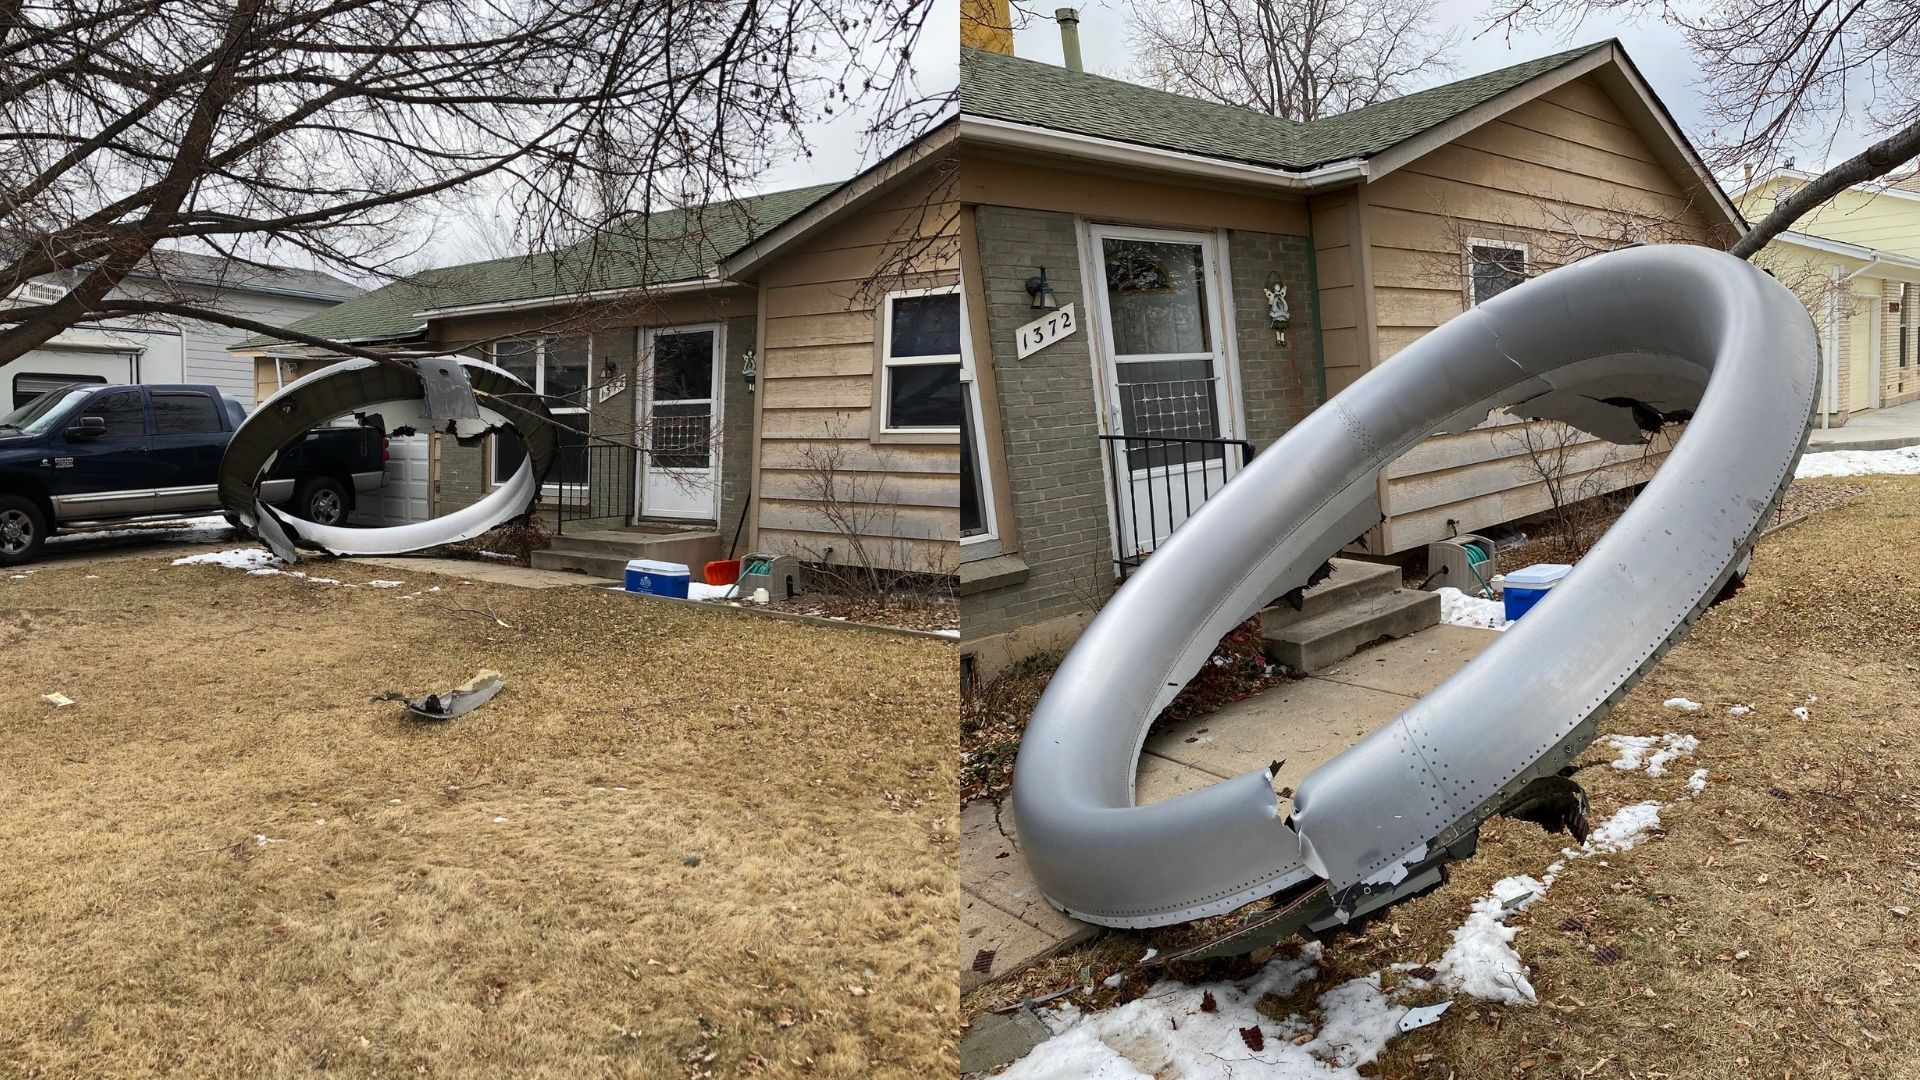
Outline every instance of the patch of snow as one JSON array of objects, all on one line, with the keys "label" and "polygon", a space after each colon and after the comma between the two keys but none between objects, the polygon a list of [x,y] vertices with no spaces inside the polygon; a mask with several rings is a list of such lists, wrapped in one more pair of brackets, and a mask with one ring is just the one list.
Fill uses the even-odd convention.
[{"label": "patch of snow", "polygon": [[1708,783],[1709,770],[1702,768],[1694,771],[1689,778],[1688,783],[1689,790],[1696,794],[1703,792]]},{"label": "patch of snow", "polygon": [[[403,586],[405,582],[390,580],[382,580],[376,579],[364,583],[369,587],[379,589],[386,589],[397,588]],[[317,581],[322,579],[313,579]]]},{"label": "patch of snow", "polygon": [[733,599],[738,584],[718,585],[711,585],[699,582],[689,582],[689,588],[688,599],[706,601]]},{"label": "patch of snow", "polygon": [[[1110,1011],[1086,1014],[1070,1004],[1041,1014],[1055,1035],[1000,1075],[1011,1080],[1140,1080],[1144,1077],[1166,1076],[1192,1080],[1226,1080],[1230,1077],[1295,1078],[1358,1078],[1358,1068],[1374,1061],[1395,1033],[1406,1010],[1381,991],[1377,973],[1338,985],[1318,998],[1318,1026],[1301,1014],[1277,1021],[1256,1008],[1268,994],[1289,995],[1316,975],[1322,947],[1308,942],[1295,958],[1274,959],[1248,979],[1188,985],[1168,981],[1157,984],[1144,996]],[[1242,1033],[1257,1030],[1258,1038]]]},{"label": "patch of snow", "polygon": [[1669,698],[1663,704],[1665,708],[1678,709],[1690,712],[1699,711],[1702,707],[1701,703],[1682,697]]},{"label": "patch of snow", "polygon": [[1669,733],[1657,736],[1639,736],[1611,735],[1606,737],[1605,744],[1620,755],[1611,765],[1616,769],[1626,771],[1645,769],[1647,775],[1656,777],[1664,775],[1668,763],[1680,756],[1691,756],[1699,746],[1697,736]]},{"label": "patch of snow", "polygon": [[1920,447],[1906,447],[1888,450],[1844,450],[1805,454],[1795,469],[1795,478],[1845,477],[1868,475],[1904,475],[1920,473]]},{"label": "patch of snow", "polygon": [[1504,602],[1471,596],[1456,588],[1444,586],[1435,591],[1441,596],[1441,621],[1446,624],[1504,631],[1510,625],[1505,616]]},{"label": "patch of snow", "polygon": [[1743,704],[1738,704],[1729,707],[1728,711],[1730,715],[1739,716],[1748,715],[1753,711],[1751,707]]},{"label": "patch of snow", "polygon": [[1436,983],[1473,997],[1511,1004],[1534,1004],[1537,999],[1528,968],[1511,944],[1519,929],[1505,923],[1510,912],[1523,909],[1544,894],[1551,882],[1524,875],[1496,881],[1490,894],[1475,901],[1467,920],[1453,931],[1453,942],[1434,966]]},{"label": "patch of snow", "polygon": [[499,824],[509,823],[509,819],[504,816],[496,816],[492,819],[492,823]]},{"label": "patch of snow", "polygon": [[513,562],[518,562],[517,558],[510,554],[496,552],[484,550],[477,550],[473,553],[482,558],[498,561]]},{"label": "patch of snow", "polygon": [[286,565],[269,551],[263,548],[239,548],[194,555],[172,560],[172,565],[212,565],[253,572],[258,571],[279,572],[279,567]]},{"label": "patch of snow", "polygon": [[260,848],[264,848],[274,844],[286,843],[286,839],[271,838],[263,834],[256,834],[256,846]]},{"label": "patch of snow", "polygon": [[1802,721],[1806,721],[1810,719],[1810,710],[1804,706],[1797,706],[1791,710],[1792,715],[1796,718]]},{"label": "patch of snow", "polygon": [[1605,823],[1591,831],[1583,847],[1576,852],[1570,852],[1570,858],[1629,850],[1660,824],[1659,813],[1664,804],[1656,801],[1646,801],[1624,807]]}]

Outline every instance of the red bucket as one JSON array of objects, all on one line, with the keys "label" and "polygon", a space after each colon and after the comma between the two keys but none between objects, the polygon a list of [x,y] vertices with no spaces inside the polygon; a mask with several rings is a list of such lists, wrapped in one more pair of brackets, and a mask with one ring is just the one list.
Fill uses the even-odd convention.
[{"label": "red bucket", "polygon": [[728,585],[738,583],[742,561],[738,559],[707,561],[703,571],[705,583],[712,586]]}]

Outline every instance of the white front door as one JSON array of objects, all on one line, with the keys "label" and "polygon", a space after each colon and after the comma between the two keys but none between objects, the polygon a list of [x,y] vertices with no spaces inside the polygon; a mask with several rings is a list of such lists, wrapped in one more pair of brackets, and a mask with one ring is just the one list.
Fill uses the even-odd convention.
[{"label": "white front door", "polygon": [[723,333],[719,323],[696,326],[644,330],[642,336],[644,383],[638,396],[640,444],[648,448],[640,453],[641,489],[639,515],[644,518],[716,520],[720,465],[714,424]]},{"label": "white front door", "polygon": [[1240,438],[1227,337],[1219,244],[1212,234],[1097,226],[1089,228],[1089,291],[1096,298],[1107,420],[1106,459],[1113,476],[1116,553],[1123,562],[1149,553],[1241,467],[1243,449],[1229,441]]}]

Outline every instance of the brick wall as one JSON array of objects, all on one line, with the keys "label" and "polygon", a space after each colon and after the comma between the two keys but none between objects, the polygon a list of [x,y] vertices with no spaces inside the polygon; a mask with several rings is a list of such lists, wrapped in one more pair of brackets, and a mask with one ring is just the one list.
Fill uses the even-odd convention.
[{"label": "brick wall", "polygon": [[982,205],[975,216],[1004,440],[1005,477],[1012,506],[1018,556],[1029,569],[1024,583],[961,597],[963,635],[974,640],[1098,606],[1111,589],[1113,575],[1105,483],[1097,436],[1099,431],[1087,330],[1083,330],[1022,360],[1015,359],[1014,330],[1034,317],[1024,282],[1044,266],[1058,302],[1084,314],[1090,305],[1080,277],[1076,228],[1072,215]]},{"label": "brick wall", "polygon": [[[1014,330],[1034,317],[1024,283],[1043,266],[1061,305],[1072,303],[1085,318],[1092,302],[1081,279],[1077,232],[1072,215],[982,205],[975,216],[1004,444],[1004,475],[1013,509],[1014,552],[1028,570],[1024,582],[961,597],[963,636],[971,641],[1092,612],[1111,591],[1114,578],[1106,480],[1100,455],[1098,409],[1087,330],[1021,360],[1015,358]],[[1228,238],[1228,275],[1248,432],[1259,448],[1271,443],[1321,401],[1323,381],[1309,238],[1234,231]],[[1287,283],[1292,322],[1285,347],[1275,342],[1263,289],[1276,278]]]},{"label": "brick wall", "polygon": [[[1313,288],[1312,245],[1308,237],[1232,231],[1228,241],[1229,276],[1248,438],[1262,451],[1324,401],[1325,376],[1320,348],[1317,289]],[[1267,287],[1274,282],[1285,283],[1291,321],[1284,346],[1277,342],[1268,315]]]}]

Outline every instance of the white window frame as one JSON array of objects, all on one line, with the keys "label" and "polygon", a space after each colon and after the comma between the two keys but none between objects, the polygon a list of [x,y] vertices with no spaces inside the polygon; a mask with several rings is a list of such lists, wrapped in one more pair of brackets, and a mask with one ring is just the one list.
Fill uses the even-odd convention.
[{"label": "white window frame", "polygon": [[886,294],[881,305],[881,365],[882,373],[878,405],[881,413],[879,430],[882,435],[923,435],[958,434],[959,426],[936,426],[894,427],[891,421],[891,384],[893,368],[899,367],[960,364],[964,392],[968,366],[968,348],[965,322],[964,297],[960,301],[960,352],[956,354],[940,354],[895,358],[892,353],[892,315],[895,302],[900,299],[933,295],[960,294],[960,285],[950,285],[901,290]]},{"label": "white window frame", "polygon": [[[548,334],[530,338],[512,337],[489,342],[485,348],[485,361],[498,367],[497,350],[502,341],[530,342],[534,345],[535,367],[534,392],[544,400],[547,351],[547,345],[556,335]],[[498,435],[489,438],[486,458],[487,488],[496,488],[505,483],[497,475],[495,447]],[[583,483],[567,484],[548,482],[542,485],[543,492],[550,494],[561,492],[583,492],[591,486],[590,474]],[[594,369],[593,335],[589,333],[585,335],[587,343],[587,380],[585,391],[589,394],[597,385]],[[549,403],[549,412],[554,416],[589,415],[587,406],[571,407],[554,407]]]},{"label": "white window frame", "polygon": [[1465,289],[1468,308],[1477,307],[1481,302],[1477,295],[1475,274],[1475,260],[1473,252],[1475,248],[1488,248],[1518,251],[1521,255],[1521,283],[1528,279],[1532,268],[1529,246],[1524,243],[1484,237],[1469,237],[1466,241],[1463,256],[1465,275]]},{"label": "white window frame", "polygon": [[999,534],[991,464],[987,454],[983,403],[977,380],[965,295],[961,297],[960,328],[962,407],[972,419],[973,455],[976,493],[981,502],[985,529],[978,534],[960,537],[962,547],[999,541]]}]

